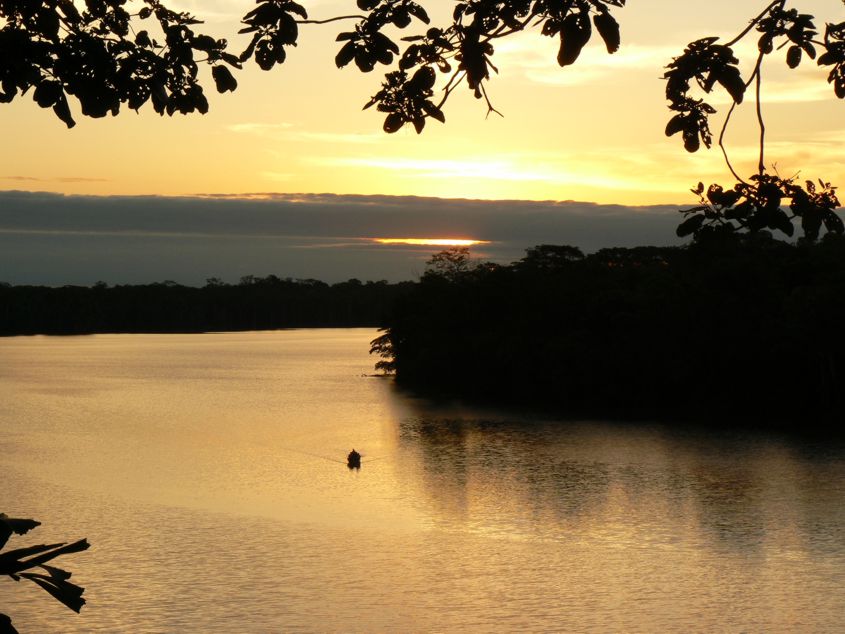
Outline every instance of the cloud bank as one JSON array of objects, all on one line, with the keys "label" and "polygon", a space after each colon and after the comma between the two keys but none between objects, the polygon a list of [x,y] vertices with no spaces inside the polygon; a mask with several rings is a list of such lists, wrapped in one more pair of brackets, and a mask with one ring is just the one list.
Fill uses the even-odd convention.
[{"label": "cloud bank", "polygon": [[576,245],[588,252],[611,246],[662,245],[679,243],[673,231],[680,218],[677,206],[634,207],[577,202],[489,201],[411,197],[260,193],[236,195],[200,195],[189,197],[128,196],[70,196],[48,193],[9,191],[0,193],[0,280],[16,284],[90,284],[101,279],[109,283],[142,283],[171,279],[184,284],[202,284],[209,276],[234,281],[247,274],[340,281],[352,278],[396,281],[415,278],[423,271],[424,263],[438,248],[375,243],[374,238],[466,238],[490,242],[472,249],[474,256],[505,263],[521,258],[526,248],[543,243]]}]

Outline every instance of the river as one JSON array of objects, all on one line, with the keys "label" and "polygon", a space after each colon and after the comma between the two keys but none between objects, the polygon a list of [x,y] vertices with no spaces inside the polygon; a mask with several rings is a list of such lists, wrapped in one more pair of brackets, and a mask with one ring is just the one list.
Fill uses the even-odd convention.
[{"label": "river", "polygon": [[[432,403],[397,390],[390,379],[374,377],[367,342],[377,334],[367,328],[179,335],[100,335],[80,337],[19,337],[0,339],[0,512],[40,520],[43,525],[24,537],[13,537],[6,548],[88,537],[92,549],[56,560],[86,589],[87,604],[77,616],[30,582],[0,578],[0,611],[9,615],[21,633],[84,632],[838,632],[845,626],[845,446],[841,440],[799,438],[759,431],[590,420],[560,421],[541,416]],[[344,456],[353,447],[364,455],[361,470],[348,470]]]}]

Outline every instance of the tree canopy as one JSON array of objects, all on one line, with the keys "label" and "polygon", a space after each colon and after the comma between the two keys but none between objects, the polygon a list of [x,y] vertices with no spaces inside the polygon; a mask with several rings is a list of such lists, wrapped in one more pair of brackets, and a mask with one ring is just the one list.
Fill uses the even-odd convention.
[{"label": "tree canopy", "polygon": [[[390,134],[410,123],[420,134],[430,118],[445,123],[444,107],[451,94],[462,85],[486,105],[488,114],[496,112],[488,88],[497,69],[494,59],[496,41],[527,30],[560,40],[557,61],[562,68],[575,63],[595,32],[611,55],[623,45],[617,14],[627,0],[457,0],[447,22],[434,26],[423,3],[412,0],[356,0],[358,13],[314,18],[294,0],[261,0],[241,19],[241,47],[200,32],[202,22],[190,13],[174,11],[158,0],[0,0],[0,102],[8,102],[31,91],[37,105],[51,109],[69,128],[75,124],[71,100],[77,100],[83,116],[117,115],[124,106],[137,111],[149,101],[158,114],[207,112],[209,107],[199,70],[202,64],[210,66],[215,87],[220,93],[234,91],[238,85],[234,72],[251,62],[267,72],[286,61],[304,26],[340,23],[335,61],[339,68],[353,65],[363,73],[384,70],[382,84],[364,106],[384,113],[383,129]],[[688,211],[677,233],[698,238],[734,232],[780,231],[792,236],[794,221],[799,221],[807,239],[814,240],[822,228],[841,234],[845,228],[834,210],[839,206],[834,187],[825,181],[797,183],[796,178],[767,173],[765,161],[765,129],[760,102],[764,60],[785,49],[785,64],[792,69],[809,60],[830,69],[828,79],[837,98],[845,98],[845,22],[826,22],[822,31],[815,17],[789,5],[788,0],[772,0],[728,41],[709,35],[691,43],[667,65],[664,76],[670,117],[665,134],[680,137],[687,152],[714,143],[709,120],[717,110],[704,99],[716,90],[726,90],[731,104],[717,140],[736,184],[731,187],[699,184],[693,191],[702,201]],[[735,172],[723,142],[732,114],[753,87],[760,133],[758,172],[746,179]],[[757,57],[748,77],[742,76],[735,47],[746,38],[756,38]]]},{"label": "tree canopy", "polygon": [[[744,423],[830,431],[841,430],[845,401],[839,387],[845,356],[845,338],[839,335],[838,321],[845,310],[845,236],[827,235],[816,243],[791,244],[760,234],[751,237],[727,236],[722,241],[698,241],[687,247],[609,248],[587,255],[568,245],[537,245],[524,258],[507,266],[467,260],[465,251],[455,249],[433,256],[422,279],[398,300],[379,337],[371,341],[371,353],[381,358],[375,368],[394,373],[398,382],[423,393],[450,398],[466,398],[488,405],[501,403],[574,416],[706,421],[708,425]],[[460,267],[444,266],[446,262],[461,262]]]},{"label": "tree canopy", "polygon": [[[158,114],[207,112],[208,104],[198,73],[200,64],[210,65],[218,92],[234,91],[238,85],[232,71],[251,61],[267,72],[287,60],[289,50],[297,45],[301,26],[339,22],[349,25],[336,36],[340,47],[334,60],[339,68],[352,63],[365,74],[379,67],[387,69],[382,87],[365,107],[375,106],[386,114],[384,130],[394,132],[409,122],[420,132],[428,118],[445,121],[442,107],[452,90],[464,83],[494,111],[485,89],[493,70],[494,41],[526,29],[539,29],[543,35],[560,38],[558,61],[562,67],[574,63],[591,36],[593,24],[612,54],[620,47],[619,26],[609,8],[624,6],[626,0],[467,0],[455,3],[451,23],[434,27],[424,6],[412,0],[356,0],[359,13],[312,20],[305,7],[291,0],[261,0],[242,18],[239,33],[248,38],[242,51],[235,53],[226,39],[216,39],[197,30],[203,22],[187,12],[173,11],[158,0],[47,0],[37,1],[1,0],[0,17],[5,23],[0,31],[0,101],[8,102],[32,89],[36,103],[50,109],[71,128],[74,122],[67,96],[78,99],[84,116],[99,117],[118,114],[122,106],[137,110],[149,101]],[[447,77],[441,96],[435,101],[433,92],[439,74]],[[399,39],[393,31],[409,32],[420,29]]]}]

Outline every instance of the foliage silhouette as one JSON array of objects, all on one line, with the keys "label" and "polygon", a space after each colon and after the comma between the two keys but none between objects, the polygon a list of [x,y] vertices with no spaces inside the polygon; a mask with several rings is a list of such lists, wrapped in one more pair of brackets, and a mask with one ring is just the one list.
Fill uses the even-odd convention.
[{"label": "foliage silhouette", "polygon": [[[845,96],[845,22],[826,25],[824,38],[819,40],[813,16],[786,8],[786,0],[774,0],[734,38],[723,45],[716,36],[700,39],[690,44],[681,55],[671,62],[666,73],[666,97],[674,114],[667,124],[666,136],[680,134],[688,152],[697,152],[702,143],[709,148],[713,142],[708,117],[717,111],[709,104],[691,94],[694,84],[705,93],[710,93],[719,85],[730,94],[732,102],[721,129],[718,142],[729,170],[738,182],[727,190],[719,184],[709,185],[705,199],[703,182],[691,191],[700,197],[700,205],[680,211],[686,216],[676,231],[680,237],[691,235],[700,240],[735,232],[780,231],[791,237],[794,233],[793,220],[800,220],[805,240],[816,241],[823,224],[827,232],[842,234],[845,227],[833,210],[839,206],[835,187],[819,179],[819,189],[808,179],[803,186],[796,179],[765,173],[765,144],[766,128],[762,113],[761,94],[763,63],[768,55],[787,47],[786,62],[790,69],[798,68],[805,56],[815,60],[818,47],[824,51],[816,60],[819,65],[833,67],[828,77],[838,99]],[[751,84],[755,85],[756,114],[759,131],[759,152],[757,172],[747,180],[742,179],[733,168],[724,143],[724,137],[732,116]],[[741,76],[733,47],[753,32],[758,34],[756,61],[747,80]],[[791,215],[781,207],[788,199]]]},{"label": "foliage silhouette", "polygon": [[[784,179],[778,176],[761,173],[751,177],[751,183],[740,182],[727,192],[718,184],[711,185],[705,195],[703,182],[692,192],[700,197],[700,205],[683,211],[686,217],[677,230],[677,234],[682,237],[692,234],[701,239],[744,230],[750,233],[766,230],[778,230],[790,237],[794,234],[793,219],[800,218],[805,240],[814,241],[818,238],[822,224],[829,233],[841,234],[845,228],[841,219],[834,211],[840,206],[833,186],[820,180],[818,188],[812,181],[806,181],[803,188],[792,179]],[[788,208],[792,213],[791,217],[782,207],[785,200],[791,201]]]},{"label": "foliage silhouette", "polygon": [[[386,73],[384,85],[365,107],[376,105],[386,116],[384,128],[392,132],[410,121],[421,131],[427,118],[445,119],[441,108],[454,88],[464,83],[494,111],[484,87],[497,69],[492,60],[495,41],[529,29],[561,40],[557,60],[562,67],[574,64],[596,30],[610,54],[621,46],[620,27],[610,8],[624,8],[626,0],[467,0],[456,2],[449,24],[433,28],[425,7],[412,0],[357,0],[360,13],[312,20],[303,6],[291,0],[261,0],[243,18],[239,33],[251,36],[248,45],[238,56],[227,51],[228,42],[194,31],[200,20],[186,12],[174,12],[158,0],[91,0],[81,12],[68,0],[27,3],[1,0],[0,17],[6,21],[0,32],[0,50],[5,51],[0,72],[4,102],[33,88],[37,104],[51,108],[71,127],[67,94],[79,99],[84,115],[96,117],[118,113],[122,103],[136,110],[149,100],[160,114],[204,112],[209,108],[197,75],[200,62],[210,65],[218,92],[234,91],[238,84],[228,67],[238,69],[250,58],[264,71],[287,61],[286,47],[296,47],[301,26],[353,20],[354,29],[338,33],[337,41],[342,43],[334,61],[341,68],[353,62],[361,72],[370,72],[378,66],[398,66]],[[666,93],[675,114],[667,127],[667,135],[681,132],[688,151],[711,143],[707,117],[715,111],[712,106],[690,95],[693,80],[707,94],[720,84],[738,105],[750,83],[760,80],[761,58],[788,45],[786,60],[790,68],[798,67],[805,55],[821,64],[832,68],[828,79],[837,97],[845,98],[845,23],[828,23],[821,41],[812,16],[786,7],[786,0],[774,0],[734,39],[722,45],[715,36],[696,40],[668,65]],[[742,79],[732,47],[753,31],[759,32],[759,57],[748,81]],[[404,52],[387,31],[419,24],[426,26],[424,32],[402,37]],[[436,105],[431,99],[437,72],[447,77],[441,100]]]},{"label": "foliage silhouette", "polygon": [[[428,393],[548,408],[573,415],[728,420],[841,428],[845,406],[839,388],[845,363],[845,345],[837,319],[845,312],[845,238],[831,234],[814,243],[788,244],[761,233],[727,234],[720,240],[697,241],[686,247],[607,248],[581,258],[575,247],[536,246],[521,260],[506,267],[472,263],[460,275],[446,276],[430,268],[411,292],[399,299],[380,336],[373,341],[371,352],[381,357],[380,369],[396,372],[396,382]],[[553,259],[537,254],[565,254]]]},{"label": "foliage silhouette", "polygon": [[188,13],[172,11],[156,0],[146,1],[137,13],[131,14],[126,10],[127,0],[90,0],[81,12],[71,0],[47,0],[43,2],[23,2],[4,0],[0,3],[0,17],[6,21],[0,32],[0,102],[8,102],[32,89],[34,99],[39,106],[51,109],[69,128],[75,125],[67,96],[77,98],[84,116],[99,117],[118,114],[122,105],[137,110],[149,101],[158,114],[208,112],[208,103],[198,78],[198,61],[212,65],[214,80],[219,91],[234,90],[238,83],[224,64],[239,68],[241,64],[238,57],[226,51],[227,42],[196,33],[191,27],[201,23]]},{"label": "foliage silhouette", "polygon": [[[90,548],[86,538],[72,543],[41,544],[12,550],[0,554],[0,575],[7,575],[16,581],[27,579],[39,586],[64,605],[78,613],[86,602],[82,595],[85,589],[70,582],[71,573],[46,563],[62,555],[83,551]],[[40,525],[40,521],[12,518],[0,512],[0,549],[2,549],[13,534],[23,535]],[[8,616],[0,614],[0,634],[17,633]],[[34,572],[38,568],[43,572]]]},{"label": "foliage silhouette", "polygon": [[[229,52],[229,43],[194,30],[202,22],[189,13],[170,10],[159,0],[88,0],[81,12],[71,0],[47,0],[37,3],[0,0],[0,102],[8,102],[30,90],[39,106],[50,109],[71,128],[75,124],[67,96],[78,99],[83,116],[117,115],[123,105],[136,110],[149,101],[158,114],[207,112],[209,106],[199,76],[200,63],[208,65],[217,91],[234,91],[238,84],[230,69],[239,69],[250,59],[265,71],[285,62],[288,50],[297,44],[302,26],[343,21],[355,26],[336,35],[340,46],[334,61],[340,69],[352,63],[365,74],[380,66],[388,69],[381,87],[363,108],[374,107],[385,115],[383,129],[392,134],[409,122],[420,133],[430,118],[445,123],[444,105],[456,87],[465,84],[478,99],[485,99],[488,113],[497,112],[488,95],[496,41],[529,29],[560,40],[557,61],[562,68],[575,63],[595,30],[610,54],[621,47],[620,27],[612,11],[626,6],[626,0],[463,0],[456,2],[448,23],[434,27],[424,6],[412,0],[356,0],[359,13],[312,20],[303,6],[291,0],[261,0],[243,17],[240,32],[250,38],[240,55]],[[707,95],[720,86],[732,100],[718,140],[736,184],[729,189],[715,184],[708,188],[720,198],[682,211],[686,216],[677,233],[703,239],[715,233],[778,230],[792,236],[792,221],[799,219],[806,239],[817,239],[822,224],[828,232],[842,233],[843,227],[829,211],[838,204],[833,187],[821,180],[822,194],[796,183],[796,179],[765,174],[765,130],[760,101],[763,60],[786,47],[785,64],[794,69],[809,58],[830,69],[828,79],[837,98],[845,98],[845,22],[827,23],[820,39],[814,16],[787,7],[787,0],[773,0],[728,43],[711,36],[694,41],[666,67],[666,95],[672,115],[665,130],[668,136],[679,134],[690,153],[713,143],[709,120],[717,110],[695,94],[695,87]],[[760,134],[758,172],[745,181],[732,167],[723,140],[732,115],[754,83]],[[734,46],[753,33],[757,38],[757,59],[748,78],[741,76]],[[413,26],[420,31],[400,38],[404,51],[392,32]],[[773,206],[788,199],[791,216]],[[725,203],[735,196],[737,205]]]},{"label": "foliage silhouette", "polygon": [[[360,13],[312,20],[303,6],[291,0],[262,0],[242,18],[240,33],[251,36],[245,49],[238,55],[229,52],[227,39],[216,39],[195,30],[200,21],[190,13],[173,11],[159,0],[88,0],[81,12],[71,0],[50,0],[34,3],[0,0],[0,18],[6,22],[0,32],[0,101],[8,102],[32,89],[35,101],[42,107],[49,107],[69,127],[75,126],[67,96],[78,99],[84,116],[117,115],[123,104],[136,111],[149,100],[158,114],[208,112],[208,103],[198,76],[199,64],[209,64],[217,91],[234,91],[238,84],[229,68],[239,69],[250,59],[265,71],[285,62],[288,48],[297,46],[301,26],[342,21],[354,21],[353,29],[339,32],[337,41],[342,43],[334,60],[339,68],[354,62],[361,72],[370,72],[378,66],[398,66],[386,73],[383,87],[367,104],[386,114],[384,129],[390,133],[411,122],[419,133],[429,117],[444,122],[442,107],[451,92],[462,82],[487,103],[488,112],[496,112],[487,96],[485,84],[490,78],[494,41],[532,27],[560,40],[559,65],[573,64],[592,35],[593,24],[611,54],[620,48],[619,26],[608,7],[623,7],[626,0],[568,0],[560,3],[547,0],[467,0],[455,3],[451,23],[402,38],[404,52],[387,31],[431,22],[425,7],[412,0],[356,0]],[[437,104],[431,99],[438,71],[449,79]]]}]

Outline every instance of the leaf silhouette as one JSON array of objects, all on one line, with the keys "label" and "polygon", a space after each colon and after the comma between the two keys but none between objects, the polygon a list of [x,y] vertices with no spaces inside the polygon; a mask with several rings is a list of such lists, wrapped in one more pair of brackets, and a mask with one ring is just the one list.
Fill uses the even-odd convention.
[{"label": "leaf silhouette", "polygon": [[682,136],[683,138],[685,149],[692,154],[700,149],[699,132],[699,128],[693,123],[687,123],[684,128]]},{"label": "leaf silhouette", "polygon": [[355,55],[356,46],[354,42],[348,40],[340,50],[335,57],[335,61],[337,68],[342,68],[351,62]]},{"label": "leaf silhouette", "polygon": [[394,133],[400,129],[404,125],[405,121],[401,114],[397,113],[390,113],[386,118],[384,122],[383,127],[384,131],[388,133]]},{"label": "leaf silhouette", "polygon": [[592,30],[587,12],[581,11],[577,13],[571,13],[564,18],[560,34],[560,47],[557,59],[558,63],[562,67],[573,64],[579,56],[583,48],[590,39]]},{"label": "leaf silhouette", "polygon": [[685,237],[692,234],[702,227],[703,222],[704,224],[705,216],[702,214],[697,214],[688,218],[679,225],[676,231],[677,237]]},{"label": "leaf silhouette", "polygon": [[76,124],[71,115],[70,109],[66,97],[62,94],[53,106],[53,110],[56,115],[60,119],[66,124],[68,128],[73,128]]},{"label": "leaf silhouette", "polygon": [[12,624],[11,618],[4,614],[0,614],[0,634],[19,634]]},{"label": "leaf silhouette", "polygon": [[789,68],[793,69],[797,67],[800,63],[802,58],[802,47],[794,45],[788,49],[786,58],[787,64]]},{"label": "leaf silhouette", "polygon": [[42,524],[41,523],[31,519],[24,519],[12,518],[4,513],[0,513],[0,548],[4,547],[9,538],[13,534],[23,535]]},{"label": "leaf silhouette", "polygon": [[617,52],[621,44],[620,31],[619,25],[610,13],[605,12],[594,15],[593,21],[596,28],[605,43],[607,51],[611,54]]},{"label": "leaf silhouette", "polygon": [[212,67],[212,73],[218,92],[223,93],[229,91],[234,91],[237,87],[237,81],[227,67],[220,65]]},{"label": "leaf silhouette", "polygon": [[64,605],[78,613],[86,602],[82,595],[85,589],[66,580],[72,575],[60,569],[49,567],[45,567],[48,571],[48,575],[36,573],[22,573],[20,576],[34,582],[45,590]]},{"label": "leaf silhouette", "polygon": [[829,232],[837,234],[842,234],[845,230],[845,225],[840,217],[832,211],[828,210],[823,219],[824,225]]},{"label": "leaf silhouette", "polygon": [[[51,560],[65,554],[80,552],[89,548],[87,540],[83,539],[69,544],[64,543],[40,544],[14,549],[0,554],[0,575],[7,575],[16,580],[26,579],[38,585],[67,607],[78,613],[86,601],[82,598],[84,588],[68,581],[72,575],[69,571],[46,564]],[[0,512],[0,549],[4,546],[10,536],[14,533],[21,535],[40,525],[39,521],[11,518]],[[8,616],[0,614],[0,634],[12,634],[16,632]],[[33,571],[36,567],[44,572]]]},{"label": "leaf silhouette", "polygon": [[744,94],[746,87],[738,69],[734,66],[726,65],[714,73],[717,80],[728,92],[731,96],[736,104],[742,104]]},{"label": "leaf silhouette", "polygon": [[674,115],[667,124],[665,131],[665,136],[670,137],[677,133],[682,131],[686,126],[686,115],[682,114]]}]

